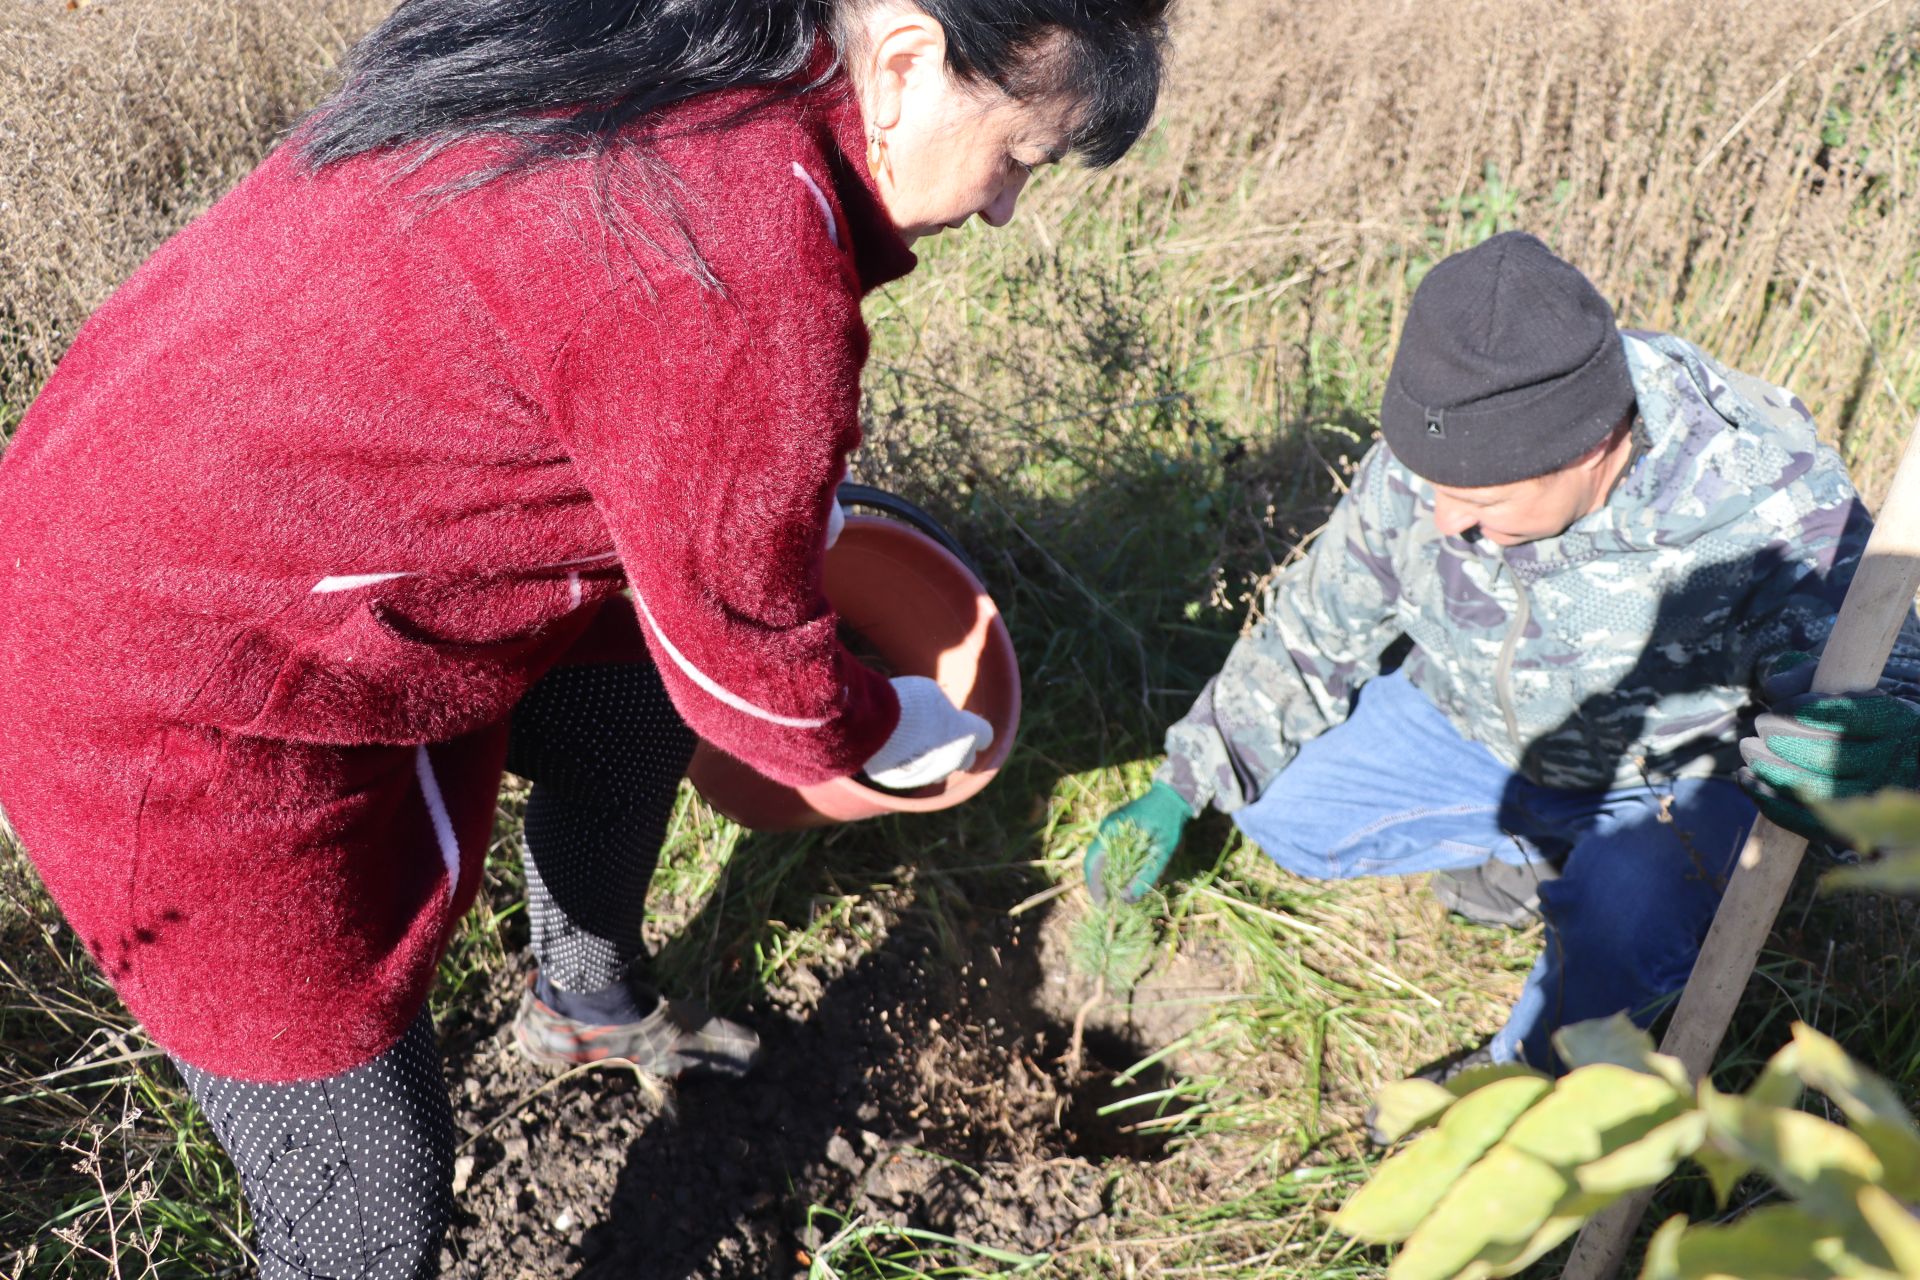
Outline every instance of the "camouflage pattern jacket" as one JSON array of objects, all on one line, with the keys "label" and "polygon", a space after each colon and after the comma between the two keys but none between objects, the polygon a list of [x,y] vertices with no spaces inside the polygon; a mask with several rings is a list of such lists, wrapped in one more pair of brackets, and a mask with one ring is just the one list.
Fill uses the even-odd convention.
[{"label": "camouflage pattern jacket", "polygon": [[[1167,733],[1168,759],[1157,774],[1199,811],[1208,802],[1228,813],[1257,798],[1305,742],[1343,721],[1360,686],[1380,671],[1383,651],[1403,634],[1413,643],[1402,669],[1460,730],[1534,783],[1556,788],[1602,790],[1736,770],[1741,716],[1766,662],[1787,649],[1819,651],[1872,527],[1837,454],[1817,441],[1811,416],[1799,399],[1759,379],[1726,369],[1691,345],[1672,336],[1623,331],[1638,402],[1642,448],[1604,506],[1556,537],[1512,548],[1437,533],[1432,488],[1376,444],[1308,555],[1277,576],[1257,617],[1187,715]],[[1882,687],[1920,700],[1920,628],[1910,616]]]}]

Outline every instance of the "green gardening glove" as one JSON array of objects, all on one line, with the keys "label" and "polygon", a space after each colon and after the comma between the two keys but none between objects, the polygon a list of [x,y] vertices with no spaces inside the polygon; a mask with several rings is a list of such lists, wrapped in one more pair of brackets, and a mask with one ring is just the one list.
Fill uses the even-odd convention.
[{"label": "green gardening glove", "polygon": [[1083,859],[1083,869],[1090,894],[1096,903],[1106,904],[1109,890],[1107,861],[1111,842],[1121,829],[1130,824],[1144,836],[1148,847],[1144,861],[1118,893],[1123,901],[1132,903],[1144,896],[1162,876],[1179,842],[1185,825],[1195,815],[1183,797],[1169,785],[1155,781],[1147,792],[1104,817]]},{"label": "green gardening glove", "polygon": [[1809,804],[1863,795],[1891,787],[1913,789],[1920,784],[1920,707],[1876,690],[1837,694],[1813,694],[1810,689],[1816,665],[1809,654],[1784,654],[1760,688],[1770,709],[1755,720],[1754,734],[1739,744],[1746,765],[1737,776],[1763,813],[1776,824],[1812,839],[1829,835]]}]

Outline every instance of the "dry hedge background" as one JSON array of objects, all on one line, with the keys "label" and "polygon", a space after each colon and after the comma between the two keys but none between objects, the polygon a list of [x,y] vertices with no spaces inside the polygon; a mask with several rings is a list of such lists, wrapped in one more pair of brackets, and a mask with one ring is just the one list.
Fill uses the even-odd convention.
[{"label": "dry hedge background", "polygon": [[279,131],[317,98],[342,49],[390,7],[390,0],[96,0],[70,8],[66,0],[13,0],[0,11],[0,402],[19,410],[70,341],[79,322],[170,233],[210,204],[258,161]]},{"label": "dry hedge background", "polygon": [[1290,324],[1341,325],[1324,303],[1358,294],[1385,297],[1388,334],[1423,263],[1510,224],[1536,231],[1595,278],[1629,324],[1680,331],[1728,360],[1796,387],[1871,473],[1904,432],[1920,386],[1915,265],[1920,236],[1920,76],[1915,73],[1920,7],[1911,0],[1496,0],[1189,0],[1181,23],[1179,77],[1164,114],[1165,152],[1112,178],[1130,202],[1146,192],[1163,208],[1154,253],[1191,259],[1186,295],[1209,298],[1318,290],[1319,307],[1295,307]]},{"label": "dry hedge background", "polygon": [[[1179,53],[1160,137],[1111,172],[1043,183],[1030,206],[1043,241],[1049,219],[1099,217],[1138,225],[1128,251],[1148,257],[1177,305],[1195,314],[1236,306],[1284,343],[1308,325],[1367,354],[1397,328],[1398,310],[1426,262],[1504,225],[1534,228],[1597,279],[1630,323],[1679,329],[1730,360],[1794,385],[1870,470],[1899,435],[1920,378],[1915,267],[1920,211],[1914,197],[1920,112],[1915,56],[1920,0],[1452,0],[1185,0],[1176,19]],[[320,91],[342,47],[383,13],[389,0],[85,0],[15,0],[0,29],[0,353],[0,400],[19,412],[88,311],[164,237],[227,188]],[[1170,340],[1244,341],[1246,326],[1176,325]]]}]

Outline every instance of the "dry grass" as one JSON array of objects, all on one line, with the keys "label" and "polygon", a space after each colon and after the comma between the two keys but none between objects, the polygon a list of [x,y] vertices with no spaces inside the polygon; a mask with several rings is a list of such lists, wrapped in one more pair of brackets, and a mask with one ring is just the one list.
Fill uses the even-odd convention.
[{"label": "dry grass", "polygon": [[74,8],[62,0],[36,0],[0,11],[0,401],[21,408],[91,310],[165,238],[218,197],[256,162],[275,137],[313,101],[346,42],[390,7],[386,0],[91,0]]},{"label": "dry grass", "polygon": [[1247,311],[1228,341],[1266,332],[1280,349],[1312,333],[1377,358],[1425,264],[1507,225],[1533,229],[1589,273],[1615,302],[1624,323],[1682,332],[1729,361],[1795,387],[1846,445],[1872,487],[1920,392],[1913,246],[1919,242],[1920,105],[1914,0],[1618,0],[1580,5],[1551,0],[1386,0],[1187,0],[1178,33],[1178,73],[1158,142],[1113,173],[1062,182],[1035,200],[1033,214],[1064,242],[1083,219],[1139,218],[1138,252],[1189,309]]},{"label": "dry grass", "polygon": [[[1031,204],[1042,243],[1088,220],[1137,223],[1131,246],[1196,321],[1202,311],[1232,306],[1263,323],[1276,352],[1311,330],[1364,352],[1397,328],[1398,313],[1423,264],[1504,224],[1535,229],[1600,282],[1628,323],[1681,330],[1721,355],[1793,386],[1876,472],[1920,387],[1920,345],[1908,341],[1919,305],[1910,246],[1919,241],[1920,89],[1912,74],[1920,0],[1186,0],[1178,28],[1180,59],[1160,138],[1115,172],[1052,183]],[[316,94],[347,38],[378,18],[387,0],[39,0],[0,16],[0,332],[13,359],[0,399],[19,408],[69,341],[76,325],[151,248],[230,185]],[[1175,339],[1239,341],[1263,324],[1175,325]],[[1277,389],[1288,380],[1280,366],[1254,380]]]}]

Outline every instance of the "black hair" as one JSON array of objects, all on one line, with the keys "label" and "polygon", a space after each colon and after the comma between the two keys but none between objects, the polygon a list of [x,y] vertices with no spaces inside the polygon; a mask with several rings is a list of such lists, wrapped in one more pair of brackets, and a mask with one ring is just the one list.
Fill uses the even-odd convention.
[{"label": "black hair", "polygon": [[[630,128],[675,103],[715,90],[778,86],[804,93],[824,84],[838,64],[816,79],[802,80],[822,39],[834,40],[842,13],[856,13],[871,0],[405,0],[353,50],[341,88],[303,122],[303,155],[317,168],[380,148],[410,148],[416,165],[451,143],[484,133],[515,141],[510,159],[462,184],[468,187],[548,160],[606,156],[632,140]],[[914,0],[947,30],[948,68],[963,81],[988,81],[1021,99],[1060,93],[1082,105],[1071,149],[1094,167],[1112,164],[1136,142],[1151,118],[1160,86],[1167,0]]]},{"label": "black hair", "polygon": [[1026,0],[913,0],[946,29],[948,68],[964,80],[986,78],[1020,100],[1062,94],[1081,105],[1077,124],[1070,141],[1071,150],[1094,168],[1107,167],[1123,157],[1145,130],[1157,104],[1163,61],[1165,0]]}]

